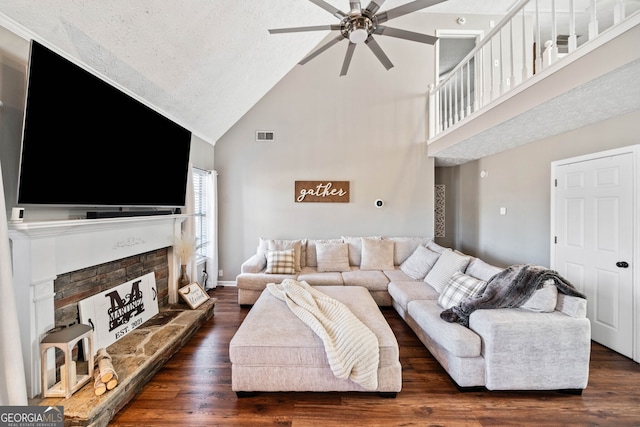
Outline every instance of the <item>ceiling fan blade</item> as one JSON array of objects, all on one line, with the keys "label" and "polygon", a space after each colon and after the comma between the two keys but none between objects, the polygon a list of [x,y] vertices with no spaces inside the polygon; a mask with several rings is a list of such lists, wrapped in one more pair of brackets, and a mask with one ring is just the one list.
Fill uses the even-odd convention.
[{"label": "ceiling fan blade", "polygon": [[272,29],[268,30],[270,34],[288,33],[295,32],[317,31],[330,30],[332,31],[341,29],[341,25],[337,24],[335,25],[323,25],[319,26],[297,27],[290,28]]},{"label": "ceiling fan blade", "polygon": [[385,0],[372,0],[366,8],[365,10],[371,14],[371,15],[375,15],[382,5],[384,4]]},{"label": "ceiling fan blade", "polygon": [[360,13],[361,11],[361,5],[360,1],[352,1],[350,0],[350,6],[351,12],[355,12]]},{"label": "ceiling fan blade", "polygon": [[357,44],[353,43],[349,42],[341,71],[340,76],[344,76],[346,75],[353,55],[356,45]]},{"label": "ceiling fan blade", "polygon": [[418,0],[390,9],[377,15],[376,16],[379,23],[383,23],[387,21],[416,11],[424,8],[429,7],[447,0]]},{"label": "ceiling fan blade", "polygon": [[300,66],[305,64],[317,56],[345,38],[341,33],[335,38],[331,40],[308,55],[299,62]]},{"label": "ceiling fan blade", "polygon": [[338,9],[322,0],[308,0],[320,7],[324,9],[339,19],[341,19],[347,16],[346,14]]},{"label": "ceiling fan blade", "polygon": [[400,29],[382,26],[378,26],[374,32],[376,34],[398,38],[417,42],[429,44],[433,45],[438,39],[437,37],[433,36],[409,31]]},{"label": "ceiling fan blade", "polygon": [[369,36],[365,43],[371,50],[380,61],[387,70],[388,70],[394,66],[389,59],[383,51],[379,45],[372,36]]}]

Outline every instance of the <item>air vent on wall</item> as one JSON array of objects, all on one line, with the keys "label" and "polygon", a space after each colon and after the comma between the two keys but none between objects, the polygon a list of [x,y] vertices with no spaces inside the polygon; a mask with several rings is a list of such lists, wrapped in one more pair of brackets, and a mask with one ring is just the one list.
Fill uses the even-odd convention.
[{"label": "air vent on wall", "polygon": [[275,140],[275,133],[272,131],[256,131],[256,141],[261,142],[271,142]]}]

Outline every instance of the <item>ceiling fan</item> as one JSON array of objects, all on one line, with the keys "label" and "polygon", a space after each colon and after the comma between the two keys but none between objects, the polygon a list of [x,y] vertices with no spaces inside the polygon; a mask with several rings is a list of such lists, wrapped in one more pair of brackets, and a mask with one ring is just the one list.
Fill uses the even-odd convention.
[{"label": "ceiling fan", "polygon": [[445,1],[447,0],[418,0],[378,13],[385,0],[371,0],[368,6],[362,10],[360,1],[350,1],[350,13],[345,13],[322,0],[308,0],[330,13],[340,20],[339,24],[277,29],[269,29],[270,34],[295,32],[333,30],[340,31],[339,35],[314,51],[301,60],[299,64],[303,65],[337,43],[346,38],[349,42],[340,75],[346,76],[356,45],[364,42],[371,50],[387,70],[394,66],[374,38],[374,34],[399,38],[433,45],[438,37],[380,25],[390,20]]}]

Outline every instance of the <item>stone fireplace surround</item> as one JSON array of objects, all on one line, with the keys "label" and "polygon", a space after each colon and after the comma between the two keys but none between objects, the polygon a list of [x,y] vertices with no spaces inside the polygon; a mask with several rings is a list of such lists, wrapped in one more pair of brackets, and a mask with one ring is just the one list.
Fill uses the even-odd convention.
[{"label": "stone fireplace surround", "polygon": [[54,281],[60,275],[167,247],[168,275],[168,299],[170,304],[178,302],[177,279],[179,272],[179,262],[172,249],[174,242],[181,232],[181,225],[188,215],[162,215],[158,216],[27,222],[9,225],[9,236],[11,241],[12,261],[16,302],[18,308],[20,332],[22,340],[21,346],[24,362],[28,396],[32,398],[41,393],[39,345],[46,332],[55,327],[55,298]]}]

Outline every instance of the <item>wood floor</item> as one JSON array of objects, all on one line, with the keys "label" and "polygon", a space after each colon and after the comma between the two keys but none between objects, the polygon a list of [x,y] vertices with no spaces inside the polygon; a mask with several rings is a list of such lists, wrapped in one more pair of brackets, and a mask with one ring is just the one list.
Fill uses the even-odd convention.
[{"label": "wood floor", "polygon": [[218,298],[213,318],[197,332],[190,342],[169,361],[135,399],[113,418],[111,426],[373,426],[526,426],[640,426],[640,365],[598,344],[592,345],[589,385],[580,397],[554,392],[491,392],[487,391],[459,392],[444,371],[393,309],[382,309],[398,339],[403,370],[403,389],[395,399],[384,399],[373,393],[261,393],[254,397],[238,399],[231,389],[231,369],[228,353],[228,343],[249,310],[238,306],[235,287],[220,287],[209,293]]}]

